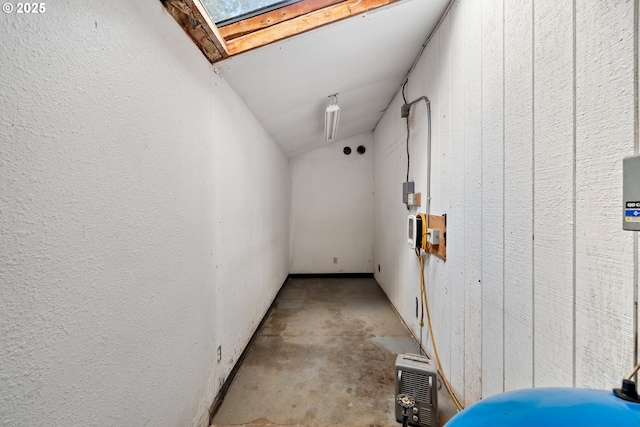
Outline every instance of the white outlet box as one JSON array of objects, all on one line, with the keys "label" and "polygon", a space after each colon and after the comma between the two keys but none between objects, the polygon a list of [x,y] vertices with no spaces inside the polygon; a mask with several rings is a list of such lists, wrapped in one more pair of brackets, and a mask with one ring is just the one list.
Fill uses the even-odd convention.
[{"label": "white outlet box", "polygon": [[440,230],[436,229],[427,229],[427,242],[430,244],[435,245],[439,245]]}]

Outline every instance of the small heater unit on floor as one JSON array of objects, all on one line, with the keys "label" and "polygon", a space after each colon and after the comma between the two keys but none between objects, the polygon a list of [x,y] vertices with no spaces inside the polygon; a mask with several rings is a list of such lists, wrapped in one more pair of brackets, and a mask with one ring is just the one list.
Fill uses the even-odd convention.
[{"label": "small heater unit on floor", "polygon": [[[399,354],[396,359],[395,368],[395,392],[397,397],[400,394],[405,394],[412,397],[415,401],[414,407],[408,409],[408,424],[417,427],[437,427],[437,371],[434,363],[425,356],[410,354]],[[403,410],[400,405],[395,404],[395,413],[396,419],[399,423],[403,423]]]}]

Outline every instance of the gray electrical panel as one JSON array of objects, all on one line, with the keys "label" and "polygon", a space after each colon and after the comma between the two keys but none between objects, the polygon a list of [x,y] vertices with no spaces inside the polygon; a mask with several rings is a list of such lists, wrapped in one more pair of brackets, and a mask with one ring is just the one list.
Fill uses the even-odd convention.
[{"label": "gray electrical panel", "polygon": [[403,183],[403,203],[408,205],[409,201],[409,194],[413,194],[415,191],[414,182],[412,181],[408,181]]},{"label": "gray electrical panel", "polygon": [[640,155],[638,156],[628,157],[623,159],[623,230],[640,231]]}]

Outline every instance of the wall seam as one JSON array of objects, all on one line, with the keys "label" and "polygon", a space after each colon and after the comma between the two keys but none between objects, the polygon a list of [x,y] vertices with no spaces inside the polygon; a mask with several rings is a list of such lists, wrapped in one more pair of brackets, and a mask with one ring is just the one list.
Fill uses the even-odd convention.
[{"label": "wall seam", "polygon": [[[448,143],[451,156],[448,157],[448,166],[451,171],[451,162],[453,158],[453,152],[451,148],[452,135],[451,128],[451,103],[452,105],[451,83],[452,55],[449,49],[447,57],[447,64],[446,64],[449,87],[446,89],[448,101],[448,110],[446,110],[446,116],[442,126],[443,130],[447,126]],[[449,359],[450,385],[454,364],[452,354],[455,348],[453,331],[454,329],[452,303],[453,293],[448,293],[449,315]],[[451,37],[452,19],[448,10],[446,18],[448,21],[448,41],[450,47],[451,45]],[[451,284],[451,277],[452,273],[449,269],[444,279]],[[442,53],[443,37],[440,37],[440,55]],[[451,199],[449,196],[449,201],[448,212],[451,213]],[[452,188],[452,184],[449,180],[449,188]],[[448,178],[451,179],[451,173]]]},{"label": "wall seam", "polygon": [[532,311],[532,364],[531,368],[532,376],[532,386],[535,386],[535,356],[536,352],[535,339],[535,264],[535,134],[536,132],[535,123],[535,39],[535,1],[531,1],[532,39],[532,57],[531,66],[532,72],[531,76],[532,90],[531,95],[532,117],[532,198],[532,241],[532,250]]},{"label": "wall seam", "polygon": [[[640,27],[639,18],[640,8],[638,0],[634,1],[634,154],[640,154],[640,148],[639,97],[639,77],[638,62],[639,58],[638,54],[639,44],[639,33]],[[634,269],[633,273],[634,277],[633,281],[634,285],[634,302],[633,313],[635,330],[633,332],[634,337],[633,362],[635,367],[638,363],[638,356],[639,348],[638,335],[640,331],[638,324],[638,311],[639,273],[639,251],[638,232],[634,231],[633,241],[634,259]]]},{"label": "wall seam", "polygon": [[480,219],[479,217],[481,238],[480,247],[480,351],[480,399],[482,399],[483,393],[482,375],[484,364],[484,341],[483,337],[484,323],[484,299],[485,295],[484,268],[484,246],[482,243],[482,235],[484,231],[483,227],[484,195],[484,128],[483,124],[484,88],[484,69],[483,58],[484,54],[483,13],[483,6],[486,5],[486,0],[481,4],[480,15],[480,40],[481,44],[480,55],[480,124]]},{"label": "wall seam", "polygon": [[504,393],[506,386],[506,334],[505,321],[506,323],[505,308],[505,276],[506,272],[505,253],[506,234],[505,229],[505,209],[506,191],[505,187],[506,163],[506,145],[505,116],[506,89],[505,80],[505,67],[506,69],[505,59],[505,4],[503,0],[502,5],[502,44],[501,48],[502,56],[502,390]]},{"label": "wall seam", "polygon": [[573,0],[572,5],[573,56],[573,119],[573,174],[572,178],[573,192],[573,225],[572,229],[573,237],[572,260],[572,362],[573,387],[576,387],[576,378],[577,374],[576,370],[577,352],[576,345],[577,327],[576,323],[577,311],[577,300],[576,302],[577,288],[576,271],[577,265],[577,227],[576,223],[577,219],[577,188],[576,184],[577,170],[577,119],[576,115],[577,111],[577,65],[577,45],[576,0]]},{"label": "wall seam", "polygon": [[640,154],[640,137],[639,108],[639,72],[638,68],[639,64],[638,61],[639,59],[638,50],[640,46],[639,36],[640,26],[639,20],[640,8],[638,0],[634,1],[634,154]]},{"label": "wall seam", "polygon": [[[466,365],[467,354],[465,344],[467,335],[466,320],[463,318],[463,361],[462,372],[463,394],[464,403],[467,404]],[[467,185],[466,178],[466,162],[467,158],[466,154],[467,146],[465,124],[463,124],[463,175],[463,188],[462,195],[463,199],[462,208],[463,216],[466,203],[466,189]],[[464,53],[464,44],[466,41],[466,25],[464,25],[466,20],[466,2],[459,1],[458,3],[461,10],[459,14],[462,20],[462,49]],[[466,293],[467,280],[466,273],[463,265],[463,278],[464,282],[463,293],[463,308],[466,314],[467,302],[467,291]],[[466,110],[467,106],[467,94],[464,88],[464,84],[462,84],[463,92],[463,114]],[[464,64],[465,56],[462,55],[463,83],[465,82],[467,73]],[[466,263],[466,239],[463,239],[464,243],[463,250],[463,257]],[[464,227],[462,231],[464,232]]]}]

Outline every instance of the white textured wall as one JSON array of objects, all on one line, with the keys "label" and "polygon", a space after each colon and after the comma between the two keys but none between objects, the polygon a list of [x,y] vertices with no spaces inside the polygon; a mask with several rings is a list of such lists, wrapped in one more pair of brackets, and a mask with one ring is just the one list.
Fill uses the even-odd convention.
[{"label": "white textured wall", "polygon": [[[288,272],[288,161],[225,82],[213,72],[206,60],[158,1],[86,1],[46,2],[47,12],[40,15],[0,14],[0,323],[0,425],[59,426],[123,425],[190,426],[207,421],[207,409]],[[222,345],[222,363],[216,362],[216,347]]]},{"label": "white textured wall", "polygon": [[[291,188],[291,214],[290,273],[373,273],[373,155],[372,151],[373,134],[366,133],[288,159]],[[367,149],[363,155],[357,153],[357,148],[360,144]],[[351,155],[345,155],[342,150],[347,146],[352,149]]]},{"label": "white textured wall", "polygon": [[[634,2],[577,0],[555,2],[486,0],[455,2],[425,50],[410,77],[406,91],[409,101],[426,94],[431,100],[433,115],[433,163],[432,214],[447,214],[447,261],[429,258],[427,280],[437,342],[446,372],[466,404],[501,391],[536,386],[573,386],[610,389],[633,367],[633,292],[639,269],[634,257],[634,234],[620,229],[621,159],[634,153],[634,13]],[[399,93],[374,133],[375,221],[374,263],[382,265],[376,277],[411,328],[420,333],[414,311],[418,288],[418,262],[404,240],[407,209],[399,202],[406,171],[405,125],[399,114],[402,97]],[[411,109],[412,178],[424,195],[426,182],[426,110],[422,102]]]}]

